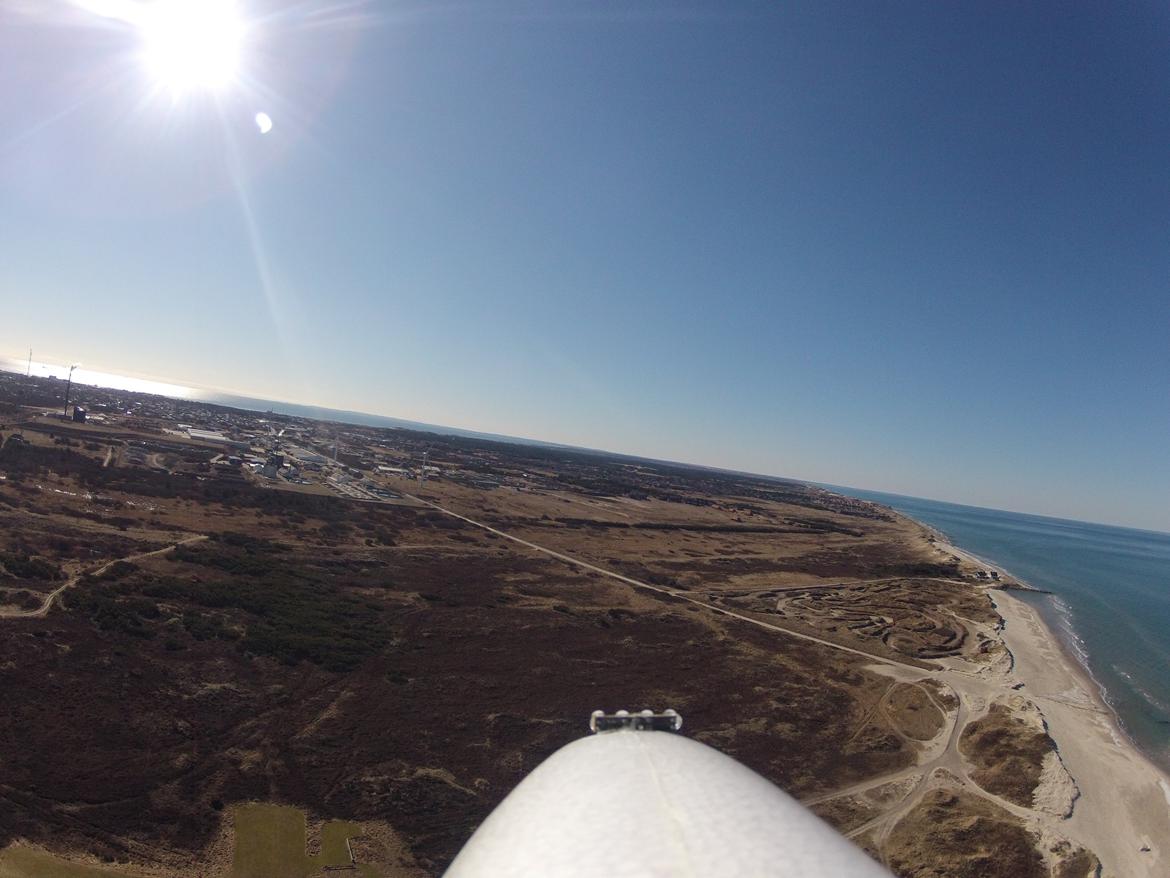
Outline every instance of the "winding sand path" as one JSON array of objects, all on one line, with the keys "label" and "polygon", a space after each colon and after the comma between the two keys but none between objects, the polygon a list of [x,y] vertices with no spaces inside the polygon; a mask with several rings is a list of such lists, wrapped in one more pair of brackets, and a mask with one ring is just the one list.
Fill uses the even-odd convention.
[{"label": "winding sand path", "polygon": [[[862,794],[891,783],[915,779],[897,800],[847,834],[854,838],[871,833],[879,848],[896,826],[934,787],[960,785],[966,792],[981,796],[1020,818],[1046,841],[1066,838],[1095,852],[1103,864],[1103,875],[1115,878],[1159,878],[1168,873],[1166,844],[1170,844],[1170,779],[1148,761],[1119,731],[1092,682],[1071,663],[1033,608],[1002,590],[989,592],[1005,624],[999,635],[1011,656],[1002,666],[979,665],[962,659],[934,659],[934,670],[776,625],[699,599],[683,591],[647,583],[516,536],[417,496],[405,494],[407,498],[536,552],[637,589],[657,593],[777,633],[866,659],[868,669],[905,684],[932,679],[948,686],[958,698],[958,708],[946,711],[926,686],[922,689],[947,720],[933,741],[921,742],[920,762],[900,770],[803,800],[806,806]],[[970,720],[982,715],[993,701],[1010,699],[1018,695],[1043,707],[1042,716],[1080,795],[1069,818],[1013,804],[982,789],[969,778],[969,766],[957,747],[962,731]],[[101,575],[120,561],[130,562],[169,553],[179,546],[207,540],[207,535],[194,535],[170,545],[108,561],[92,569],[78,572],[47,595],[34,610],[0,610],[1,618],[44,617],[61,595],[88,575]],[[874,708],[881,711],[888,689]]]},{"label": "winding sand path", "polygon": [[715,613],[736,618],[759,627],[863,657],[870,661],[889,665],[908,667],[920,673],[924,669],[915,665],[840,644],[763,621],[689,596],[687,592],[646,583],[577,558],[518,537],[429,501],[403,492],[403,496],[513,542],[566,563],[621,582],[627,585],[661,594],[705,608]]},{"label": "winding sand path", "polygon": [[167,553],[182,545],[186,545],[208,539],[207,535],[196,535],[158,549],[131,555],[109,561],[95,568],[80,571],[69,578],[45,597],[39,607],[31,610],[14,610],[0,609],[0,618],[29,618],[45,616],[59,596],[87,576],[99,576],[119,562],[131,562]]},{"label": "winding sand path", "polygon": [[[420,497],[403,494],[410,499],[534,551],[630,586],[672,597],[777,633],[866,658],[870,669],[906,683],[932,679],[948,685],[960,701],[956,710],[946,712],[927,689],[923,691],[950,722],[932,742],[925,742],[921,763],[804,801],[806,806],[860,793],[891,783],[917,777],[917,783],[885,811],[847,833],[854,838],[872,831],[879,848],[899,822],[935,787],[958,784],[965,792],[982,797],[1019,818],[1041,837],[1042,845],[1065,839],[1088,848],[1101,859],[1103,878],[1163,878],[1168,873],[1166,844],[1170,844],[1170,780],[1118,731],[1112,715],[1101,702],[1094,686],[1070,661],[1034,610],[1022,601],[987,584],[988,592],[1005,623],[999,636],[1009,651],[1006,667],[976,665],[963,659],[932,659],[935,670],[864,651],[756,619],[691,597],[685,592],[646,583],[508,533]],[[968,775],[968,764],[957,747],[966,723],[984,714],[993,700],[1005,701],[1017,696],[1043,705],[1042,718],[1079,796],[1069,817],[1021,807],[981,788]],[[952,553],[971,559],[969,554],[956,549]],[[935,547],[950,552],[949,543]],[[945,734],[945,747],[936,745]]]}]

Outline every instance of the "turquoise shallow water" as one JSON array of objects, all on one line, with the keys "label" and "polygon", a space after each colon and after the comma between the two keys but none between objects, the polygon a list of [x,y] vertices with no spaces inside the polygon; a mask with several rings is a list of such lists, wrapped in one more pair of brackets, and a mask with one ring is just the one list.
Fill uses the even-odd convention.
[{"label": "turquoise shallow water", "polygon": [[882,503],[944,533],[952,543],[1003,568],[1033,586],[1051,591],[1051,595],[1027,596],[1091,673],[1128,734],[1153,760],[1170,769],[1170,534],[1021,514],[833,486],[832,491]]}]

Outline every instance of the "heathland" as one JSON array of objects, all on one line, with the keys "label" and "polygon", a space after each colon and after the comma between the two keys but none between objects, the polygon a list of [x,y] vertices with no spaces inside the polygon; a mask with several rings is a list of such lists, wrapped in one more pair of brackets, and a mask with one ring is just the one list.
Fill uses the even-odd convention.
[{"label": "heathland", "polygon": [[[1049,642],[1023,611],[1003,590],[1013,583],[888,509],[791,482],[569,450],[334,424],[88,389],[89,422],[66,423],[48,409],[57,387],[7,377],[0,385],[0,662],[0,876],[316,875],[327,869],[386,876],[438,875],[490,810],[545,756],[581,735],[593,708],[673,707],[685,715],[686,733],[732,755],[798,797],[900,875],[1074,876],[1157,873],[1165,818],[1131,819],[1160,788],[1119,738],[1087,737],[1068,751],[1062,739],[1080,721],[1108,730],[1098,705],[1031,669]],[[1119,765],[1115,814],[1105,815],[1099,775],[1084,790],[1068,758]],[[1043,662],[1066,667],[1056,649]]]}]

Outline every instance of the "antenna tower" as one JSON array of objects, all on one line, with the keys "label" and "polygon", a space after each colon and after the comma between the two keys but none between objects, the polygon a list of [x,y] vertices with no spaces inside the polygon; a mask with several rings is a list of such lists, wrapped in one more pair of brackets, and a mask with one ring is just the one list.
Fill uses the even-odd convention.
[{"label": "antenna tower", "polygon": [[80,365],[76,363],[70,366],[65,394],[65,399],[63,411],[63,419],[68,419],[68,413],[69,401],[73,372]]}]

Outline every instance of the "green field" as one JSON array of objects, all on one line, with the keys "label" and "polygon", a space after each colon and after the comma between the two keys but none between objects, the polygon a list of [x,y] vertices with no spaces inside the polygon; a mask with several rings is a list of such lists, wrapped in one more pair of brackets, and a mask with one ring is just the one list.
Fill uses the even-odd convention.
[{"label": "green field", "polygon": [[[341,821],[331,821],[321,828],[321,853],[313,858],[306,854],[306,825],[304,812],[292,807],[263,804],[237,806],[233,811],[236,837],[233,865],[233,878],[305,878],[318,874],[323,866],[342,866],[350,863],[345,839],[361,833],[360,825]],[[375,877],[378,873],[369,867],[362,867],[358,874]]]},{"label": "green field", "polygon": [[137,873],[111,867],[105,868],[76,864],[41,851],[25,847],[11,846],[0,853],[0,878],[137,878]]},{"label": "green field", "polygon": [[[293,807],[265,804],[238,805],[233,811],[235,833],[232,878],[309,878],[320,875],[324,866],[345,866],[351,863],[345,840],[361,833],[361,825],[343,821],[331,821],[321,827],[321,853],[315,857],[306,855],[306,820],[304,811]],[[19,846],[11,846],[0,853],[0,878],[140,878],[139,873],[116,867],[100,867],[77,864],[41,851]],[[363,878],[377,878],[380,874],[373,866],[361,865],[356,871],[331,873],[337,875],[359,875]]]}]

